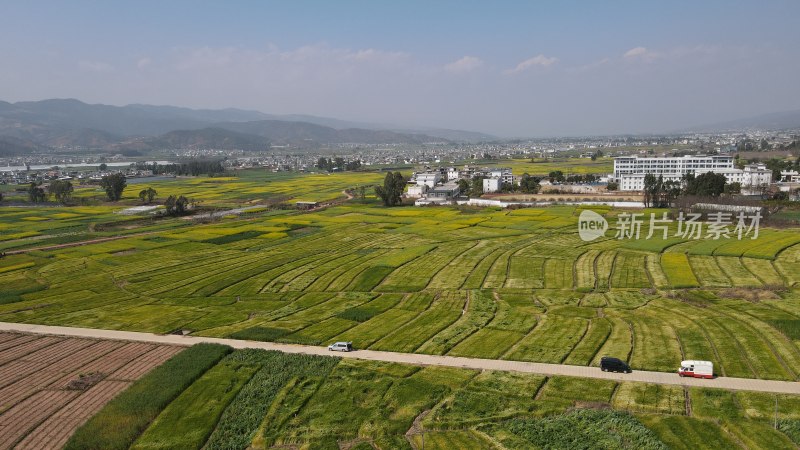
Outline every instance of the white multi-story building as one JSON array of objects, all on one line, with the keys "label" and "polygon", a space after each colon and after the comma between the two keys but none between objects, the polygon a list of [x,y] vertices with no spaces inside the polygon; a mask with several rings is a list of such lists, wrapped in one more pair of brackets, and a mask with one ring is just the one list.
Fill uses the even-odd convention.
[{"label": "white multi-story building", "polygon": [[418,198],[422,197],[426,194],[429,189],[427,185],[423,184],[421,185],[415,184],[409,186],[406,195],[409,198]]},{"label": "white multi-story building", "polygon": [[613,178],[619,183],[619,189],[623,191],[635,191],[644,189],[644,177],[648,174],[663,177],[664,181],[681,181],[685,175],[692,174],[699,175],[709,172],[724,174],[729,183],[740,183],[744,189],[748,187],[752,188],[771,183],[772,172],[762,164],[748,166],[743,169],[735,168],[732,156],[723,155],[705,156],[696,156],[688,155],[681,157],[648,157],[628,156],[615,158]]},{"label": "white multi-story building", "polygon": [[448,167],[446,173],[447,181],[455,181],[459,179],[460,173],[459,175],[459,170],[455,167]]},{"label": "white multi-story building", "polygon": [[513,176],[512,169],[508,168],[496,168],[498,169],[493,169],[488,172],[488,176],[491,178],[496,178],[500,179],[500,183],[506,183],[513,184]]},{"label": "white multi-story building", "polygon": [[728,172],[723,172],[726,176],[728,183],[740,183],[743,189],[751,189],[769,185],[772,181],[772,171],[766,168],[765,164],[752,164],[744,167],[744,170],[734,169]]},{"label": "white multi-story building", "polygon": [[483,186],[483,193],[488,193],[499,192],[502,182],[500,178],[485,178],[482,180]]},{"label": "white multi-story building", "polygon": [[442,179],[441,173],[437,172],[427,172],[417,173],[415,176],[415,180],[417,185],[426,185],[430,188],[434,188]]},{"label": "white multi-story building", "polygon": [[781,171],[781,181],[784,182],[796,183],[800,183],[800,173],[795,170],[791,170],[787,171]]}]

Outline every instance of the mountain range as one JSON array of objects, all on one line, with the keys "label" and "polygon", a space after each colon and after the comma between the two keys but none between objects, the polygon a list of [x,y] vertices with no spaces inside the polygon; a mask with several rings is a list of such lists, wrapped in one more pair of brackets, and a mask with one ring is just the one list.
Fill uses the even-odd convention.
[{"label": "mountain range", "polygon": [[704,131],[739,131],[749,129],[764,129],[773,130],[800,129],[800,110],[794,110],[790,111],[776,112],[711,124],[701,126],[693,127],[688,130],[697,132]]},{"label": "mountain range", "polygon": [[39,101],[10,103],[0,101],[0,155],[25,154],[46,148],[77,147],[106,150],[149,150],[163,148],[198,148],[268,150],[271,144],[288,145],[299,148],[315,148],[329,144],[353,143],[358,144],[418,144],[428,142],[471,142],[495,140],[494,136],[469,131],[427,128],[418,130],[305,115],[273,115],[255,111],[236,109],[215,110],[134,104],[123,106],[87,104],[75,99],[52,99]]}]

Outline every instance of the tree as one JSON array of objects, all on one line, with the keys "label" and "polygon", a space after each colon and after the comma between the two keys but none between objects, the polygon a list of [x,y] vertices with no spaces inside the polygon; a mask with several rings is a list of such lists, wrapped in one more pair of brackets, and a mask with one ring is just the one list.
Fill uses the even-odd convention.
[{"label": "tree", "polygon": [[531,176],[527,173],[524,173],[520,180],[520,190],[525,193],[536,194],[540,188],[539,179]]},{"label": "tree", "polygon": [[741,156],[737,153],[734,158],[734,164],[737,169],[743,169],[746,164],[746,162],[739,157]]},{"label": "tree", "polygon": [[344,158],[340,157],[334,157],[334,167],[336,170],[343,171],[345,167],[345,162]]},{"label": "tree", "polygon": [[103,171],[107,170],[107,166],[108,167],[106,163],[101,163],[99,166],[99,170],[102,171]]},{"label": "tree", "polygon": [[363,185],[357,187],[357,197],[362,200],[366,199],[365,198],[366,192],[366,187]]},{"label": "tree", "polygon": [[138,195],[142,202],[147,204],[152,203],[157,194],[157,191],[151,187],[149,187],[140,191]]},{"label": "tree", "polygon": [[0,192],[0,202],[2,202],[3,198],[3,194],[4,193]]},{"label": "tree", "polygon": [[562,182],[565,180],[563,172],[559,170],[555,170],[557,171],[551,171],[548,176],[552,184],[553,183],[558,182]]},{"label": "tree", "polygon": [[607,185],[606,189],[609,191],[617,191],[619,188],[618,182],[611,181],[607,183]]},{"label": "tree", "polygon": [[166,214],[171,216],[184,215],[187,211],[187,206],[191,201],[182,195],[178,196],[170,195],[165,202]]},{"label": "tree", "polygon": [[657,179],[654,174],[649,173],[645,175],[643,182],[644,204],[646,208],[649,208],[658,194],[660,187]]},{"label": "tree", "polygon": [[169,215],[174,215],[175,213],[175,206],[177,198],[174,195],[170,195],[166,200],[164,204],[165,206],[166,214]]},{"label": "tree", "polygon": [[121,197],[124,190],[127,185],[125,175],[121,173],[115,173],[115,174],[104,176],[99,184],[105,191],[107,196],[110,201],[118,201]]},{"label": "tree", "polygon": [[483,193],[483,180],[487,178],[484,176],[474,176],[471,181],[470,192],[470,196],[480,197]]},{"label": "tree", "polygon": [[375,191],[376,195],[381,198],[385,206],[394,206],[402,202],[402,195],[405,189],[406,180],[400,172],[388,172],[384,180],[383,186],[376,186]]},{"label": "tree", "polygon": [[723,193],[727,179],[724,174],[717,174],[712,172],[708,172],[695,177],[694,174],[687,174],[684,178],[685,186],[684,193],[688,195],[705,196],[711,196],[716,197]]},{"label": "tree", "polygon": [[465,179],[459,179],[458,182],[459,192],[465,195],[469,195],[470,187],[470,182]]},{"label": "tree", "polygon": [[177,198],[175,202],[175,206],[177,214],[181,215],[186,213],[187,209],[187,207],[190,202],[185,196],[182,195]]},{"label": "tree", "polygon": [[43,188],[35,183],[31,181],[28,191],[29,201],[33,203],[44,202],[47,198],[47,194]]},{"label": "tree", "polygon": [[737,182],[733,182],[735,183],[730,183],[725,185],[724,188],[724,193],[727,194],[740,194],[741,192],[741,183]]},{"label": "tree", "polygon": [[54,194],[57,201],[63,204],[67,203],[70,199],[73,192],[73,186],[71,182],[67,180],[53,180],[50,184],[48,189],[50,193]]},{"label": "tree", "polygon": [[353,171],[357,170],[361,168],[362,164],[360,160],[352,160],[354,161],[350,161],[345,164],[345,170],[348,171]]}]

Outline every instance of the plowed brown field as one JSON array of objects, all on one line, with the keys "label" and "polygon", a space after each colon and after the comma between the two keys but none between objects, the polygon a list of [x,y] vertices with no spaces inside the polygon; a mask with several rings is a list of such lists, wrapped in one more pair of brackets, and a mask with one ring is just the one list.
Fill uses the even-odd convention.
[{"label": "plowed brown field", "polygon": [[96,413],[109,401],[143,375],[181,351],[183,347],[164,345],[52,336],[40,336],[18,333],[0,332],[0,449],[61,449],[74,431]]}]

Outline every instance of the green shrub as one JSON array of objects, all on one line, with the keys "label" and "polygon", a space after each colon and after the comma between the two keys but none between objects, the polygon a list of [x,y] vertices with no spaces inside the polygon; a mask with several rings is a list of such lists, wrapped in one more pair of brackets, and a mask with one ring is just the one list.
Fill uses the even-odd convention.
[{"label": "green shrub", "polygon": [[353,307],[339,313],[335,316],[343,319],[350,320],[358,322],[365,322],[373,317],[381,311],[379,309],[372,307]]},{"label": "green shrub", "polygon": [[580,409],[538,420],[525,418],[512,419],[506,423],[506,430],[529,442],[536,448],[547,449],[650,449],[666,450],[667,446],[657,438],[655,434],[632,416],[626,413],[608,410]]},{"label": "green shrub", "polygon": [[32,283],[31,285],[25,287],[13,289],[7,289],[4,287],[0,292],[0,305],[18,302],[23,300],[21,295],[41,291],[47,289],[47,286],[36,283]]},{"label": "green shrub", "polygon": [[796,444],[800,445],[800,420],[783,419],[779,421],[779,430],[785,434]]},{"label": "green shrub", "polygon": [[253,327],[244,329],[231,334],[230,337],[236,339],[272,342],[289,333],[289,330],[277,328],[263,327]]},{"label": "green shrub", "polygon": [[258,231],[245,231],[237,234],[225,235],[203,241],[202,242],[219,245],[231,243],[243,240],[255,238],[263,234],[262,232]]},{"label": "green shrub", "polygon": [[793,340],[800,340],[800,319],[783,319],[781,320],[767,320],[767,322],[777,329],[782,333],[789,338]]}]

